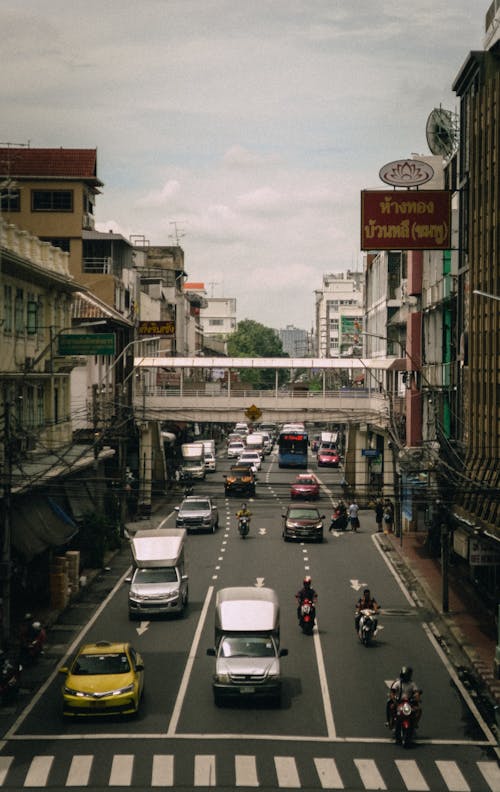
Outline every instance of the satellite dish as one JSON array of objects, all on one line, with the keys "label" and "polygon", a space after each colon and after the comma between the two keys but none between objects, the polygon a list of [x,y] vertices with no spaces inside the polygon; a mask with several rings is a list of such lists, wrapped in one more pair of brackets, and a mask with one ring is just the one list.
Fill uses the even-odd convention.
[{"label": "satellite dish", "polygon": [[448,158],[453,154],[456,149],[458,140],[457,115],[440,107],[432,110],[427,120],[426,127],[426,136],[428,145],[432,154],[439,155]]}]

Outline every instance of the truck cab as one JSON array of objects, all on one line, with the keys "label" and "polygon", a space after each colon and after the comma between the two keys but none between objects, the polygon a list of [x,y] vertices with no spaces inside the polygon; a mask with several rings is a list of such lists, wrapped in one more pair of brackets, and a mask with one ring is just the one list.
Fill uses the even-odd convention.
[{"label": "truck cab", "polygon": [[185,555],[186,529],[152,529],[138,532],[130,539],[134,569],[132,577],[126,580],[130,583],[128,599],[129,620],[132,620],[160,615],[178,614],[183,612],[188,602],[188,579]]}]

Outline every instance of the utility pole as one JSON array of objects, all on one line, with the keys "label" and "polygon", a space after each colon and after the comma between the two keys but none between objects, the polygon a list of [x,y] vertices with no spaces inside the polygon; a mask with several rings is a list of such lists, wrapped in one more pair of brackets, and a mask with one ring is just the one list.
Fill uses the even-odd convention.
[{"label": "utility pole", "polygon": [[2,553],[1,564],[2,598],[2,620],[1,627],[3,648],[7,649],[10,636],[11,608],[11,498],[12,476],[12,449],[10,404],[8,386],[4,385],[4,473],[2,507],[2,524],[1,549]]}]

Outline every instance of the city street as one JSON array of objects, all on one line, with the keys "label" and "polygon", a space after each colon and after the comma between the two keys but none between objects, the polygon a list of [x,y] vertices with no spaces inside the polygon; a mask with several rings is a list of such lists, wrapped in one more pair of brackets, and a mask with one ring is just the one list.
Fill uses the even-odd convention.
[{"label": "city street", "polygon": [[[434,635],[432,612],[413,598],[390,565],[378,539],[373,511],[360,511],[360,531],[328,534],[332,503],[339,496],[340,469],[319,469],[311,456],[310,466],[322,483],[319,511],[326,516],[324,543],[283,542],[281,514],[288,502],[294,470],[279,470],[274,452],[259,471],[256,497],[247,501],[252,512],[250,535],[244,542],[239,538],[235,514],[242,500],[225,498],[223,476],[230,464],[219,458],[217,470],[195,485],[195,494],[212,494],[219,508],[219,529],[213,534],[188,535],[189,607],[181,618],[143,622],[129,622],[127,607],[128,548],[124,549],[111,564],[106,592],[72,606],[49,633],[49,648],[37,672],[48,671],[37,692],[21,694],[19,710],[1,713],[0,786],[6,789],[32,788],[77,789],[174,787],[185,791],[198,787],[284,789],[407,790],[500,791],[500,775],[495,752],[496,741],[463,688]],[[211,684],[214,661],[205,651],[214,645],[214,602],[217,589],[243,585],[275,588],[281,605],[281,645],[290,651],[281,661],[284,679],[281,707],[244,700],[241,704],[215,707]],[[60,696],[61,676],[56,672],[81,643],[98,640],[131,641],[145,661],[145,693],[140,714],[135,720],[89,719],[62,721]],[[423,715],[415,743],[407,750],[395,745],[384,723],[387,687],[404,664],[413,666],[415,680],[423,689]],[[372,646],[363,647],[354,631],[354,605],[367,585],[380,604],[379,631]],[[317,627],[312,636],[302,634],[297,624],[295,595],[305,575],[311,575],[318,596]],[[176,501],[169,501],[156,517],[166,520],[164,527],[174,527]]]}]

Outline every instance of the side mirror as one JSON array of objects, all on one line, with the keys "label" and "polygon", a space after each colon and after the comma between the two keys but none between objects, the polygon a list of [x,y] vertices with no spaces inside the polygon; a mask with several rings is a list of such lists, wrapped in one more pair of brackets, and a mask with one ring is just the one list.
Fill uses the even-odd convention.
[{"label": "side mirror", "polygon": [[209,656],[216,656],[216,653],[214,648],[209,648],[206,650],[206,654]]},{"label": "side mirror", "polygon": [[68,667],[64,666],[58,669],[58,673],[67,675],[69,672],[69,671]]},{"label": "side mirror", "polygon": [[132,577],[128,576],[130,577],[126,577],[124,582],[130,584],[132,581]]},{"label": "side mirror", "polygon": [[190,577],[186,574],[185,574],[181,576],[181,581],[183,582],[188,580],[189,578]]},{"label": "side mirror", "polygon": [[138,671],[143,671],[144,669],[144,664],[142,663],[138,663],[137,665],[136,663],[135,670]]},{"label": "side mirror", "polygon": [[179,506],[175,506],[174,509],[177,512],[179,512],[180,508]]},{"label": "side mirror", "polygon": [[222,478],[225,479],[227,479],[227,475],[225,474],[223,474]]},{"label": "side mirror", "polygon": [[288,649],[284,648],[282,649],[280,649],[279,654],[280,657],[287,656],[289,653]]}]

